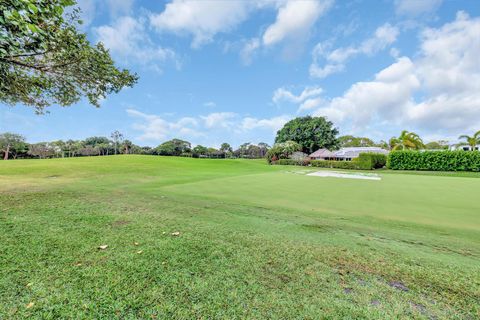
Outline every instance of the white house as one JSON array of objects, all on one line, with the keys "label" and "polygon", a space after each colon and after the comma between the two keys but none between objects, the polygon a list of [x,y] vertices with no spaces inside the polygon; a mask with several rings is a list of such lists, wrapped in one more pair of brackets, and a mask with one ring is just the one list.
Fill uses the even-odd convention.
[{"label": "white house", "polygon": [[[457,150],[472,151],[472,147],[468,145],[467,145],[451,144],[453,145],[449,145],[449,150],[453,150],[451,151]],[[474,150],[480,150],[480,144],[477,144]]]},{"label": "white house", "polygon": [[346,148],[342,148],[336,151],[330,151],[326,149],[320,149],[313,153],[309,155],[310,158],[316,160],[331,160],[350,161],[355,158],[358,158],[361,153],[379,153],[387,155],[390,152],[379,147],[348,147]]}]

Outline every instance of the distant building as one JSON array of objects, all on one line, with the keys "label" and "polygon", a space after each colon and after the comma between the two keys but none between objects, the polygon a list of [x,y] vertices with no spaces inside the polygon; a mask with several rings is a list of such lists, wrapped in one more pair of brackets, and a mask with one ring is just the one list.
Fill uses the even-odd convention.
[{"label": "distant building", "polygon": [[[468,145],[465,145],[453,144],[449,146],[449,150],[453,150],[451,151],[457,150],[472,151],[472,147]],[[479,145],[475,145],[477,146],[473,149],[476,150],[480,150],[480,144]]]},{"label": "distant building", "polygon": [[337,151],[330,151],[326,149],[320,149],[316,151],[308,156],[313,160],[333,160],[346,161],[350,161],[355,158],[358,158],[361,153],[375,153],[388,154],[388,151],[379,147],[349,147],[347,148],[342,148]]}]

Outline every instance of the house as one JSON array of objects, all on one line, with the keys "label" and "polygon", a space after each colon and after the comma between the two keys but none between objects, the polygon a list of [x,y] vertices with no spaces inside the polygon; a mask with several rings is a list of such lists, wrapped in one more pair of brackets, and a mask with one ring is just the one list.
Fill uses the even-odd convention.
[{"label": "house", "polygon": [[309,157],[313,160],[332,160],[335,158],[335,154],[327,149],[320,149],[309,155]]},{"label": "house", "polygon": [[[453,144],[449,146],[449,150],[455,151],[455,150],[472,151],[472,147],[468,145],[457,144]],[[473,149],[476,150],[480,150],[480,144],[479,145],[475,145],[477,146]]]},{"label": "house", "polygon": [[346,148],[342,148],[336,151],[330,151],[326,149],[320,149],[311,154],[310,158],[314,160],[329,160],[346,161],[350,161],[355,158],[358,158],[361,153],[375,153],[388,154],[390,151],[377,147],[348,147]]}]

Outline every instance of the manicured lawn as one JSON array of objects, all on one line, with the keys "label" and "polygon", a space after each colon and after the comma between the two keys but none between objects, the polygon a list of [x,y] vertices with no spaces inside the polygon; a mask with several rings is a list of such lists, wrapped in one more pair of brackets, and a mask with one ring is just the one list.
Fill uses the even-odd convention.
[{"label": "manicured lawn", "polygon": [[[321,318],[374,319],[421,318],[430,319],[475,319],[480,317],[480,174],[417,174],[379,171],[382,181],[357,180],[313,177],[304,174],[308,169],[296,167],[268,166],[262,161],[189,159],[146,156],[111,156],[106,157],[44,160],[24,160],[0,162],[0,319],[47,318],[63,318],[232,319],[236,318],[317,319]],[[106,250],[98,250],[99,245],[109,245]]]}]

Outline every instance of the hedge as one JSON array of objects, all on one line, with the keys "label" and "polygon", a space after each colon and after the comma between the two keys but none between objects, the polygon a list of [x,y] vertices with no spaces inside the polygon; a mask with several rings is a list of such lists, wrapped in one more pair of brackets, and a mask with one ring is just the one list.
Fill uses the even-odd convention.
[{"label": "hedge", "polygon": [[377,169],[385,167],[387,162],[387,157],[385,154],[377,153],[361,153],[358,158],[353,161],[355,161],[359,162],[361,167],[368,170],[369,169]]},{"label": "hedge", "polygon": [[293,159],[280,159],[274,162],[274,163],[278,165],[292,165],[303,166],[307,166],[310,164],[310,160],[308,159],[299,160]]},{"label": "hedge", "polygon": [[388,160],[387,167],[394,170],[418,170],[441,171],[480,171],[480,151],[421,151],[395,151],[390,153]]},{"label": "hedge", "polygon": [[385,166],[387,161],[387,157],[383,154],[369,153],[361,153],[358,158],[356,158],[351,161],[320,160],[311,160],[305,159],[301,160],[291,159],[280,159],[274,162],[274,164],[281,165],[289,165],[306,166],[310,165],[316,167],[330,168],[347,169],[372,170],[372,169],[381,168]]},{"label": "hedge", "polygon": [[314,167],[330,168],[347,169],[360,169],[359,164],[355,161],[344,161],[324,160],[312,160],[310,164]]}]

